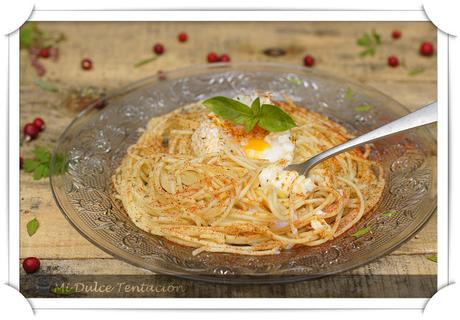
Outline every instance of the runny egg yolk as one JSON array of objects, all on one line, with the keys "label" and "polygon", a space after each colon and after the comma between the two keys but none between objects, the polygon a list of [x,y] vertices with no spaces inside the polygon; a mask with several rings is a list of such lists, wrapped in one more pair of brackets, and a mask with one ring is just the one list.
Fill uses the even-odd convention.
[{"label": "runny egg yolk", "polygon": [[270,147],[270,144],[269,144],[263,140],[254,138],[251,138],[247,141],[249,142],[245,145],[244,145],[243,149],[246,155],[247,156],[251,158],[260,158],[260,154],[265,150]]}]

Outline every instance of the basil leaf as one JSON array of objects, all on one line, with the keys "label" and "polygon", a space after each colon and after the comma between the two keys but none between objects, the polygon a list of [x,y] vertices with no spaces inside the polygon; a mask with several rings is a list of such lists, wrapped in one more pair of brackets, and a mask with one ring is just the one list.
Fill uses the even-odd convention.
[{"label": "basil leaf", "polygon": [[361,57],[365,57],[365,56],[369,55],[373,56],[375,54],[376,50],[374,47],[370,47],[372,48],[369,48],[361,52],[360,55]]},{"label": "basil leaf", "polygon": [[427,259],[433,262],[437,263],[437,256],[428,256]]},{"label": "basil leaf", "polygon": [[370,227],[365,227],[358,230],[358,231],[352,234],[352,236],[357,237],[355,238],[360,238],[362,236],[366,234],[370,231]]},{"label": "basil leaf", "polygon": [[259,118],[260,118],[259,122],[259,126],[271,132],[278,132],[285,131],[292,128],[296,126],[294,120],[286,113],[280,108],[276,106],[267,104],[263,104],[260,111]]},{"label": "basil leaf", "polygon": [[238,124],[244,125],[251,118],[253,118],[253,114],[250,108],[244,104],[238,101],[221,96],[217,96],[204,101],[203,104],[205,106],[217,115],[221,117],[226,120],[229,120]]},{"label": "basil leaf", "polygon": [[257,98],[252,102],[251,109],[254,116],[257,116],[259,114],[260,110],[260,99],[259,97]]},{"label": "basil leaf", "polygon": [[39,226],[39,223],[37,219],[35,218],[31,220],[27,223],[27,231],[29,236],[31,236],[35,234]]},{"label": "basil leaf", "polygon": [[248,118],[244,124],[245,130],[247,132],[253,131],[252,130],[258,121],[259,119],[255,117],[253,118]]}]

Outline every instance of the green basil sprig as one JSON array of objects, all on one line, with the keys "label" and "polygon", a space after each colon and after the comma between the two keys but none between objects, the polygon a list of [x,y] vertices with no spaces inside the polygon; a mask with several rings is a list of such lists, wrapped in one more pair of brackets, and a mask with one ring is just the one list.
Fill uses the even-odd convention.
[{"label": "green basil sprig", "polygon": [[256,98],[252,103],[250,107],[236,100],[221,96],[217,96],[203,101],[203,105],[220,117],[233,123],[243,125],[246,131],[249,132],[258,124],[262,128],[271,132],[279,132],[288,130],[296,126],[295,121],[290,117],[291,116],[278,107],[270,104],[260,104],[260,99]]}]

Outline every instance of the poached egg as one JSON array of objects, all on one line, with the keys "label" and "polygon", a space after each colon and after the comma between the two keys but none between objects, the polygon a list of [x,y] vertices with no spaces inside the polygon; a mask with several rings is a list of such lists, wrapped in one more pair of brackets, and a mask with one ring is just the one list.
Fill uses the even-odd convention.
[{"label": "poached egg", "polygon": [[[245,132],[244,128],[221,119],[211,112],[205,121],[202,122],[192,136],[192,148],[196,156],[201,156],[211,153],[218,153],[223,149],[225,138],[230,139],[239,146],[247,158],[254,159],[266,160],[270,163],[267,167],[263,168],[259,176],[259,182],[262,188],[270,185],[274,187],[283,194],[287,195],[292,185],[292,192],[305,194],[312,191],[315,186],[314,182],[309,178],[303,176],[299,176],[297,172],[289,171],[283,171],[284,167],[291,163],[293,159],[295,146],[291,139],[291,130],[287,130],[282,132],[269,132],[257,126],[250,132]],[[239,95],[233,99],[238,100],[247,105],[251,105],[252,101],[258,96]],[[271,98],[267,95],[259,96],[261,104],[272,104]]]}]

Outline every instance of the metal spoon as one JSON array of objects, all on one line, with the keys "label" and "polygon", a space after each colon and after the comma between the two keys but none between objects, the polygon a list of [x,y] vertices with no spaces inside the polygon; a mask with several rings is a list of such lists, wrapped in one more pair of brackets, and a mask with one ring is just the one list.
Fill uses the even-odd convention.
[{"label": "metal spoon", "polygon": [[307,176],[308,172],[315,166],[321,162],[331,157],[363,144],[369,143],[376,140],[408,130],[421,126],[433,123],[437,121],[437,102],[432,103],[396,120],[382,126],[374,130],[329,149],[316,155],[304,162],[287,166],[284,170],[296,171],[301,175]]}]

